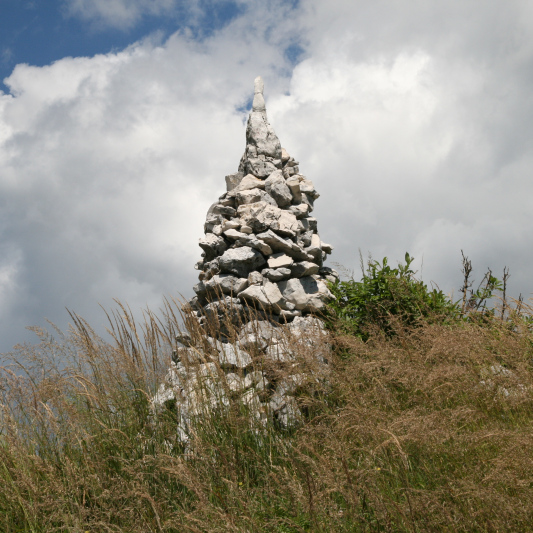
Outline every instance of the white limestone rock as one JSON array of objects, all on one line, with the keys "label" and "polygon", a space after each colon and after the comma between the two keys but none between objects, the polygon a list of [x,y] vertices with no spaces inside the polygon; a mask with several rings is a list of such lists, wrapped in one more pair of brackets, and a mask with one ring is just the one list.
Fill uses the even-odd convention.
[{"label": "white limestone rock", "polygon": [[262,275],[272,282],[277,282],[286,279],[290,276],[291,272],[289,268],[272,269],[268,268],[261,271]]},{"label": "white limestone rock", "polygon": [[262,201],[249,204],[240,205],[236,211],[243,225],[250,227],[256,233],[265,231],[269,228],[284,236],[290,237],[294,237],[298,230],[298,222],[295,216],[291,213]]},{"label": "white limestone rock", "polygon": [[257,238],[268,244],[274,251],[283,252],[298,261],[306,261],[311,260],[314,258],[305,252],[299,245],[289,240],[284,239],[269,229],[268,231],[258,234]]},{"label": "white limestone rock", "polygon": [[239,172],[225,176],[226,186],[228,192],[234,189],[239,185],[242,180],[244,176],[242,172]]},{"label": "white limestone rock", "polygon": [[329,244],[322,242],[321,241],[321,245],[322,251],[329,255],[330,254],[332,253],[333,249],[333,247]]},{"label": "white limestone rock", "polygon": [[256,188],[261,189],[265,189],[265,181],[257,178],[253,174],[249,174],[243,177],[238,185],[228,194],[230,197],[234,197],[240,192],[247,190],[256,189]]},{"label": "white limestone rock", "polygon": [[276,170],[265,180],[265,190],[277,203],[281,207],[290,205],[293,199],[291,191],[287,185],[281,170]]},{"label": "white limestone rock", "polygon": [[262,285],[263,283],[263,277],[261,273],[256,271],[250,272],[250,273],[248,277],[248,284],[249,286],[254,285]]},{"label": "white limestone rock", "polygon": [[277,418],[278,422],[283,428],[287,429],[298,426],[302,423],[303,419],[302,414],[295,399],[292,397],[287,397],[285,404],[277,413]]},{"label": "white limestone rock", "polygon": [[319,266],[317,264],[307,261],[303,261],[305,262],[300,262],[292,265],[291,270],[291,275],[294,277],[299,278],[316,274],[318,274],[319,270]]},{"label": "white limestone rock", "polygon": [[222,343],[217,341],[216,346],[220,357],[218,357],[220,366],[224,368],[229,367],[231,368],[244,369],[252,364],[252,360],[249,354],[239,348],[239,347],[229,343]]},{"label": "white limestone rock", "polygon": [[241,391],[246,388],[244,382],[244,378],[235,373],[227,373],[225,377],[226,377],[226,383],[230,391],[235,392]]},{"label": "white limestone rock", "polygon": [[261,391],[267,389],[270,385],[264,373],[260,371],[255,371],[247,374],[244,380],[244,384],[246,388],[250,387],[254,387],[256,391]]},{"label": "white limestone rock", "polygon": [[264,357],[266,360],[278,363],[290,363],[295,361],[295,357],[288,347],[281,344],[277,344],[275,345],[269,345],[265,350]]},{"label": "white limestone rock", "polygon": [[238,246],[248,246],[255,249],[260,251],[263,255],[267,256],[273,253],[271,247],[262,241],[256,238],[252,235],[248,236],[249,235],[237,239],[236,244]]},{"label": "white limestone rock", "polygon": [[226,250],[219,259],[219,265],[222,272],[232,274],[241,278],[246,278],[252,270],[257,270],[267,262],[261,253],[247,246],[243,246],[243,247]]},{"label": "white limestone rock", "polygon": [[237,295],[248,286],[248,282],[246,278],[239,278],[229,274],[217,274],[205,283],[205,285],[207,292],[216,293],[220,292],[224,294]]},{"label": "white limestone rock", "polygon": [[305,252],[312,256],[315,262],[317,262],[321,267],[322,261],[322,248],[320,238],[317,233],[313,234],[311,239],[311,243],[309,247],[305,248]]},{"label": "white limestone rock", "polygon": [[303,218],[307,216],[309,213],[309,205],[305,203],[301,203],[297,205],[292,205],[288,208],[289,212],[295,216],[298,220]]},{"label": "white limestone rock", "polygon": [[293,303],[297,310],[309,312],[317,312],[323,310],[327,302],[331,300],[333,296],[325,284],[322,280],[316,280],[310,276],[297,279],[291,279],[279,282],[277,284],[284,298],[289,302]]},{"label": "white limestone rock", "polygon": [[[294,263],[294,259],[286,254],[284,253],[278,253],[271,255],[268,259],[268,266],[270,269],[285,268],[291,267]],[[318,266],[317,269],[318,271]]]},{"label": "white limestone rock", "polygon": [[227,245],[222,237],[215,235],[211,233],[207,233],[203,238],[199,239],[199,246],[204,250],[205,254],[205,260],[210,261],[221,254],[227,249]]},{"label": "white limestone rock", "polygon": [[319,194],[316,190],[311,180],[308,180],[304,178],[304,179],[300,180],[300,191],[305,194],[309,197],[313,199],[317,199],[320,195]]},{"label": "white limestone rock", "polygon": [[277,207],[276,200],[269,194],[263,190],[257,188],[240,191],[236,193],[235,201],[237,206],[259,202],[264,202],[270,205]]},{"label": "white limestone rock", "polygon": [[253,320],[243,325],[239,332],[239,341],[241,342],[251,335],[255,335],[265,340],[269,344],[277,343],[282,337],[281,329],[270,322],[265,320]]},{"label": "white limestone rock", "polygon": [[224,222],[221,226],[221,229],[223,233],[228,230],[231,229],[239,229],[241,225],[240,221],[239,220],[234,218],[235,219],[228,220]]},{"label": "white limestone rock", "polygon": [[286,306],[284,304],[284,299],[277,285],[268,281],[262,285],[252,285],[250,286],[239,294],[239,298],[249,304],[255,304],[261,309],[266,310],[279,311]]}]

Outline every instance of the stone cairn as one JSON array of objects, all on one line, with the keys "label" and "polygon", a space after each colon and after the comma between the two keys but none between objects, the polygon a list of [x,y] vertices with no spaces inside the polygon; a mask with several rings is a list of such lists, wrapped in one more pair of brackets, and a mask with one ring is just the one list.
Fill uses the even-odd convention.
[{"label": "stone cairn", "polygon": [[[194,321],[205,334],[194,340],[189,334],[177,336],[178,346],[173,355],[173,362],[164,383],[154,398],[154,404],[176,403],[179,414],[179,437],[187,442],[191,416],[202,415],[202,410],[228,405],[230,396],[237,397],[261,420],[274,419],[283,427],[294,425],[301,415],[293,395],[313,375],[315,379],[327,366],[327,353],[315,342],[323,328],[322,322],[311,314],[320,313],[332,296],[325,282],[338,279],[337,272],[322,264],[333,247],[321,241],[317,229],[317,220],[311,216],[314,202],[319,196],[312,182],[299,173],[299,163],[284,150],[267,118],[262,79],[258,76],[255,80],[253,105],[246,128],[246,148],[237,172],[226,176],[226,192],[209,208],[204,226],[205,236],[198,242],[204,253],[195,268],[200,271],[199,282],[194,288],[196,295],[182,309],[187,322]],[[298,342],[311,352],[318,367],[304,371],[297,361]]]}]

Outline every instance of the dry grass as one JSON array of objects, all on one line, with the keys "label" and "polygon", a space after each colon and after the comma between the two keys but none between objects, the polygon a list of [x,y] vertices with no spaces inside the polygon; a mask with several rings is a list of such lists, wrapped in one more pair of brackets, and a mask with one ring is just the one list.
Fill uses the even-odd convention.
[{"label": "dry grass", "polygon": [[[176,412],[170,407],[154,417],[149,401],[164,376],[180,321],[176,304],[169,303],[160,320],[148,312],[144,325],[136,326],[124,307],[113,318],[115,342],[106,344],[77,316],[68,336],[40,332],[41,344],[21,347],[11,356],[15,364],[6,361],[1,375],[0,492],[0,530],[7,532],[137,532],[466,531],[533,531],[533,440],[532,335],[517,317],[513,325],[495,320],[487,324],[423,325],[415,330],[401,330],[391,341],[374,332],[368,342],[334,334],[317,338],[309,351],[325,350],[328,343],[334,346],[328,377],[300,390],[299,401],[307,420],[298,430],[284,432],[272,426],[258,426],[238,401],[197,421],[188,451],[175,438]],[[190,324],[191,335],[199,339],[203,333]]]}]

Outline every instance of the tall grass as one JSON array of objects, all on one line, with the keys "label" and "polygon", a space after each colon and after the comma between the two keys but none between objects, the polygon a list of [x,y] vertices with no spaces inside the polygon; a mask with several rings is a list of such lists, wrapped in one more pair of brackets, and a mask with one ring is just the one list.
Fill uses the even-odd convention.
[{"label": "tall grass", "polygon": [[[301,388],[297,397],[305,419],[299,428],[288,431],[257,420],[236,399],[223,409],[212,409],[192,423],[191,440],[186,447],[176,437],[177,412],[172,402],[154,412],[150,403],[170,363],[175,337],[180,331],[179,303],[169,302],[158,318],[148,311],[142,324],[136,324],[124,305],[109,317],[114,341],[104,343],[81,318],[73,315],[73,328],[65,335],[36,330],[41,342],[20,347],[5,360],[1,375],[0,492],[0,532],[219,532],[498,531],[533,531],[533,424],[532,334],[519,317],[452,324],[424,323],[415,328],[397,324],[395,335],[386,337],[378,330],[370,331],[367,341],[332,331],[311,340],[307,355],[331,349],[328,377]],[[187,334],[199,340],[205,333],[190,321]]]}]

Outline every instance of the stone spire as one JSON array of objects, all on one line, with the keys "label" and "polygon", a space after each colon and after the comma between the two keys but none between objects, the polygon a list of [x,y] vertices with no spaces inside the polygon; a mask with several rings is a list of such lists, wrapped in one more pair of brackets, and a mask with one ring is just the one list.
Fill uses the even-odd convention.
[{"label": "stone spire", "polygon": [[227,191],[209,209],[204,227],[205,236],[198,242],[203,251],[202,259],[195,267],[200,270],[200,282],[194,288],[197,296],[190,302],[200,321],[205,320],[215,308],[223,303],[217,295],[224,294],[226,303],[231,303],[234,310],[243,304],[251,304],[268,315],[271,321],[288,322],[296,317],[322,310],[331,295],[325,282],[336,278],[335,270],[323,266],[323,261],[332,250],[331,246],[321,241],[317,228],[317,221],[311,214],[315,200],[319,197],[313,183],[300,173],[299,163],[282,148],[279,139],[267,119],[262,77],[257,77],[254,82],[254,98],[246,129],[246,148],[237,173],[226,176]]},{"label": "stone spire", "polygon": [[245,174],[251,174],[261,178],[266,178],[275,170],[280,167],[282,152],[281,144],[274,130],[268,121],[263,93],[264,85],[261,77],[257,77],[254,82],[254,96],[252,110],[249,116],[246,131],[246,149],[240,163],[239,170]]},{"label": "stone spire", "polygon": [[[317,220],[311,216],[314,202],[319,196],[312,182],[300,173],[298,162],[285,151],[267,119],[262,80],[259,76],[254,82],[254,98],[246,129],[246,148],[237,173],[226,176],[226,192],[209,208],[204,226],[205,236],[198,242],[204,253],[195,267],[200,270],[199,283],[193,288],[197,295],[182,309],[189,319],[210,327],[203,329],[207,338],[194,340],[188,335],[180,335],[167,377],[152,401],[154,408],[175,400],[178,417],[178,438],[186,443],[191,433],[191,420],[208,410],[229,405],[231,399],[227,392],[244,404],[261,424],[270,418],[285,427],[300,423],[301,413],[294,395],[297,388],[316,381],[320,375],[327,375],[329,347],[320,340],[323,323],[309,314],[322,312],[331,295],[326,282],[337,279],[337,273],[322,263],[333,247],[321,241],[317,229]],[[316,367],[309,375],[309,360],[302,368],[298,362],[303,349]],[[251,306],[257,311],[254,319],[247,312]]]}]

